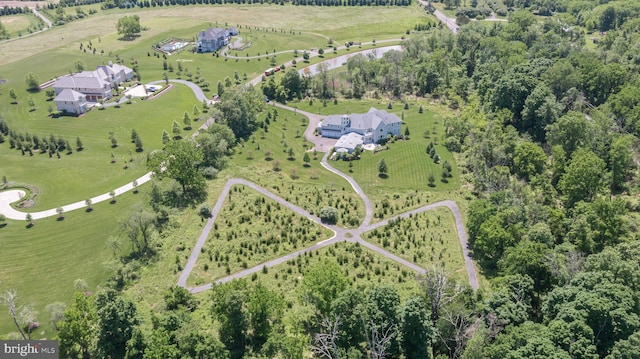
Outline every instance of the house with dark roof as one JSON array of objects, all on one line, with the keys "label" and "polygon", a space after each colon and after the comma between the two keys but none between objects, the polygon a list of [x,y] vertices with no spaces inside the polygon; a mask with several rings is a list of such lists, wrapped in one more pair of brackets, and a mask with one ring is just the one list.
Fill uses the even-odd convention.
[{"label": "house with dark roof", "polygon": [[[388,135],[395,136],[399,136],[402,122],[400,118],[394,114],[372,108],[368,112],[363,114],[339,115],[332,115],[325,118],[319,126],[320,132],[323,137],[341,139],[345,136],[354,133],[361,136],[362,144],[377,143],[383,140],[387,139]],[[343,139],[344,144],[355,143],[354,135]]]},{"label": "house with dark roof", "polygon": [[218,51],[222,47],[228,45],[229,36],[230,36],[228,31],[224,29],[220,28],[209,28],[198,33],[198,40],[196,46],[198,52],[213,52]]},{"label": "house with dark roof", "polygon": [[75,91],[71,89],[63,89],[54,99],[54,101],[58,110],[58,111],[75,114],[81,114],[87,111],[87,103],[86,96],[79,92]]}]

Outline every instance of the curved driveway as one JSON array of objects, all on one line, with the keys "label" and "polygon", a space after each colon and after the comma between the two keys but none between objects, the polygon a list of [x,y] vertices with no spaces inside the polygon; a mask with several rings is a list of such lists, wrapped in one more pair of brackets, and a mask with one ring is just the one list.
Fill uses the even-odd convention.
[{"label": "curved driveway", "polygon": [[[453,212],[457,231],[462,250],[470,286],[475,289],[479,289],[479,285],[476,272],[468,250],[467,236],[458,207],[453,201],[444,201],[424,206],[371,225],[373,213],[373,206],[363,190],[353,178],[334,168],[326,161],[330,151],[326,151],[320,164],[330,171],[344,178],[361,197],[365,204],[365,218],[362,224],[355,230],[349,230],[324,224],[316,216],[253,183],[243,179],[232,179],[227,182],[212,211],[212,216],[207,222],[200,235],[184,269],[180,274],[177,285],[190,289],[194,294],[211,288],[212,284],[189,288],[185,285],[196,263],[197,259],[230,190],[233,185],[245,185],[274,200],[298,214],[333,231],[334,235],[329,239],[322,241],[311,246],[219,279],[215,283],[224,283],[259,271],[264,267],[270,267],[283,263],[300,255],[338,242],[346,241],[359,243],[364,246],[419,273],[424,273],[426,270],[362,239],[361,234],[378,227],[386,225],[390,220],[404,217],[441,207],[447,207]],[[18,190],[0,191],[0,212],[10,219],[21,220],[25,219],[26,214],[12,208],[9,204],[17,201],[25,195],[24,191]],[[279,104],[276,106],[299,112],[309,118],[309,125],[305,132],[305,137],[315,144],[324,145],[321,138],[312,135],[322,117]],[[208,100],[206,96],[199,86],[189,81],[173,79],[168,81],[185,85],[192,90],[199,101]],[[32,213],[33,219],[38,219],[57,215],[56,209]],[[85,207],[85,201],[81,201],[61,207],[66,212]],[[118,195],[133,189],[133,181],[113,191]],[[108,193],[91,198],[92,203],[98,203],[112,198]],[[152,173],[150,172],[136,180],[138,185],[148,182],[151,178]],[[260,76],[249,82],[254,85],[262,81]],[[200,127],[205,129],[214,119],[210,119]],[[162,83],[163,79],[151,83]],[[351,238],[346,237],[348,232]]]}]

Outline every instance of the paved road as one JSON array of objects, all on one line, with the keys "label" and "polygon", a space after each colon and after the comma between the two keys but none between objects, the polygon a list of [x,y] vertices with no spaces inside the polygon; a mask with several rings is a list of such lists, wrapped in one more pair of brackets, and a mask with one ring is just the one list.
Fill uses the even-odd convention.
[{"label": "paved road", "polygon": [[[24,196],[26,192],[19,190],[7,190],[9,191],[0,192],[0,213],[4,215],[9,219],[16,220],[25,220],[27,212],[24,212],[13,209],[10,205],[11,203],[16,202]],[[30,212],[34,220],[50,217],[58,215],[55,208],[43,211],[35,212]],[[62,206],[64,213],[68,212],[86,207],[85,199],[77,202]],[[116,197],[133,189],[133,181],[113,190]],[[112,199],[109,193],[105,193],[91,198],[92,205]],[[151,172],[150,172],[135,180],[138,186],[148,182],[151,178]]]},{"label": "paved road", "polygon": [[[440,21],[450,30],[455,34],[457,34],[459,30],[459,26],[456,23],[456,19],[447,17],[445,14],[440,11],[436,9],[435,8],[433,13],[436,18]],[[426,9],[428,9],[429,2],[425,0],[418,0],[421,5]]]}]

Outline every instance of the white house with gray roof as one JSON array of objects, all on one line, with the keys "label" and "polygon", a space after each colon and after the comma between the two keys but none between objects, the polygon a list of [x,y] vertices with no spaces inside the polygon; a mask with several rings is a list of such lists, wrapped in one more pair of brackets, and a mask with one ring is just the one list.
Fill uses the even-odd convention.
[{"label": "white house with gray roof", "polygon": [[71,89],[64,89],[55,97],[54,101],[58,110],[63,112],[75,114],[81,114],[87,111],[87,105],[86,96],[79,92],[75,91]]},{"label": "white house with gray roof", "polygon": [[[401,119],[394,114],[372,108],[368,112],[363,114],[339,115],[330,115],[323,120],[320,125],[320,132],[323,137],[332,138],[338,138],[342,141],[344,136],[353,133],[360,135],[363,144],[377,143],[383,140],[387,139],[388,135],[397,136],[401,135]],[[354,136],[350,136],[344,139],[345,144],[354,142]]]},{"label": "white house with gray roof", "polygon": [[[83,71],[79,73],[67,75],[60,77],[53,86],[56,96],[54,100],[59,111],[65,111],[75,113],[83,113],[86,109],[86,102],[97,102],[101,100],[106,100],[112,97],[112,89],[124,82],[132,79],[134,75],[133,70],[125,66],[110,62],[106,65],[100,65],[93,71]],[[77,93],[84,95],[85,109],[81,112],[69,111],[67,107],[69,101],[72,97],[77,100]],[[58,97],[64,93],[62,97],[66,100],[57,101]],[[65,90],[72,90],[74,95],[67,91]],[[74,108],[79,110],[79,107]]]}]

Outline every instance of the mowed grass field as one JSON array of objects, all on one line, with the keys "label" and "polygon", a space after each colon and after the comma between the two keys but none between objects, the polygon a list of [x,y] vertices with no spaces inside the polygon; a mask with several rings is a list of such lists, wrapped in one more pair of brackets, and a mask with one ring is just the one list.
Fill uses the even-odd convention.
[{"label": "mowed grass field", "polygon": [[[201,106],[195,99],[191,90],[181,85],[177,85],[157,98],[149,101],[134,99],[132,104],[124,104],[119,108],[112,107],[101,110],[95,109],[80,117],[67,117],[51,118],[45,115],[46,111],[41,108],[29,114],[27,119],[23,120],[12,114],[18,111],[27,111],[25,101],[17,105],[7,105],[10,111],[5,112],[5,117],[11,129],[19,133],[27,133],[47,138],[51,135],[68,139],[75,152],[69,155],[62,153],[59,159],[54,155],[51,159],[47,154],[35,152],[33,157],[28,154],[22,155],[20,150],[11,149],[8,141],[0,145],[1,174],[6,176],[8,180],[32,185],[40,189],[35,204],[29,211],[35,211],[53,208],[104,193],[132,181],[147,172],[145,162],[147,154],[152,150],[162,148],[162,130],[171,134],[173,120],[182,125],[182,118],[185,111],[191,114],[194,105]],[[139,153],[135,151],[135,144],[131,142],[131,133],[134,128],[142,141],[145,151]],[[77,136],[81,139],[85,150],[79,152],[75,150]],[[118,146],[114,149],[110,140],[110,132],[117,140]],[[112,152],[116,162],[111,164]],[[188,136],[191,131],[184,131],[184,136]],[[128,162],[131,157],[134,162]]]},{"label": "mowed grass field", "polygon": [[[33,39],[24,39],[18,44],[14,42],[0,45],[0,66],[17,61],[64,46],[72,46],[80,42],[100,38],[111,51],[122,51],[143,44],[146,39],[162,34],[170,35],[197,25],[199,29],[226,23],[232,26],[242,25],[320,33],[335,40],[338,45],[347,41],[370,41],[374,39],[399,38],[427,17],[431,17],[415,4],[405,7],[328,7],[264,5],[188,6],[159,7],[148,9],[109,10],[101,12],[98,5],[84,6],[85,12],[92,8],[98,10],[98,14],[91,15],[84,19],[73,21],[62,26],[51,29]],[[119,17],[133,14],[140,16],[141,23],[147,30],[143,31],[141,37],[133,41],[119,41],[114,29]]]},{"label": "mowed grass field", "polygon": [[[340,160],[329,162],[332,166],[352,176],[360,185],[374,203],[375,207],[374,217],[379,218],[386,218],[402,212],[407,209],[416,207],[454,196],[459,196],[460,179],[454,155],[443,146],[444,138],[443,116],[441,109],[427,103],[410,103],[409,109],[404,110],[403,104],[398,102],[392,103],[392,109],[387,109],[388,101],[384,100],[374,101],[340,101],[336,104],[329,100],[325,107],[322,101],[315,99],[312,104],[307,101],[288,104],[299,109],[322,115],[361,113],[367,112],[371,107],[394,113],[401,118],[404,112],[404,122],[401,129],[402,134],[408,126],[410,134],[409,140],[400,140],[388,143],[388,148],[376,153],[364,150],[360,159],[351,162],[353,167],[349,167],[349,162]],[[441,158],[437,165],[425,150],[430,143],[434,144],[437,153]],[[451,177],[442,182],[443,164],[446,160],[452,167]],[[381,158],[385,161],[388,171],[386,176],[380,176],[378,170]],[[435,178],[434,187],[429,186],[429,177],[431,173]],[[419,113],[420,104],[423,108],[423,114]]]},{"label": "mowed grass field", "polygon": [[[95,292],[111,272],[110,263],[113,259],[113,251],[109,243],[109,236],[118,236],[118,220],[127,214],[130,208],[140,201],[147,201],[144,188],[139,194],[130,193],[117,197],[117,203],[104,202],[93,205],[94,210],[90,213],[81,210],[65,213],[64,220],[59,221],[54,217],[36,221],[34,227],[26,228],[26,221],[9,221],[6,226],[0,228],[0,287],[2,291],[14,289],[18,292],[18,304],[31,306],[38,313],[37,319],[42,326],[34,332],[35,337],[51,337],[55,335],[49,322],[49,315],[44,309],[47,304],[58,301],[69,303],[73,292],[75,279],[84,279],[88,284],[89,290]],[[10,318],[3,310],[0,322],[0,333],[17,332]],[[121,250],[125,251],[129,248],[124,242]]]},{"label": "mowed grass field", "polygon": [[17,37],[19,35],[23,35],[28,34],[30,28],[34,28],[38,26],[38,22],[33,14],[20,14],[14,15],[4,16],[0,17],[0,22],[5,28],[7,32],[11,38]]}]

